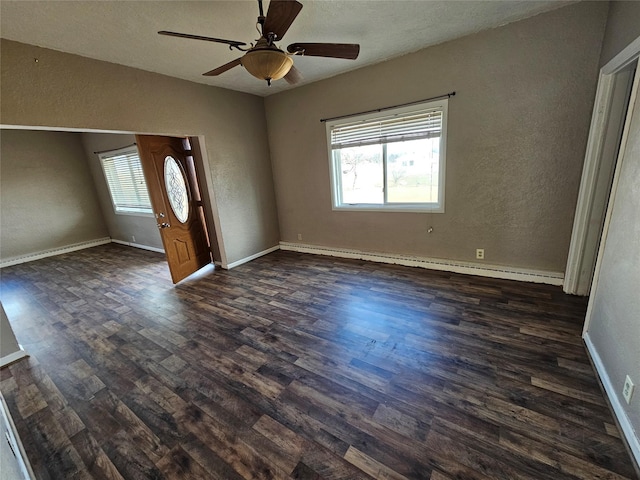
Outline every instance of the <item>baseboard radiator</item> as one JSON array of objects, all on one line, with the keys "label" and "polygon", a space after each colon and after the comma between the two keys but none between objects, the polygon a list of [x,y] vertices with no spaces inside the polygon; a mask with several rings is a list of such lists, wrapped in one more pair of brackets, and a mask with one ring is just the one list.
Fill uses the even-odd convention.
[{"label": "baseboard radiator", "polygon": [[563,285],[564,274],[560,272],[543,271],[506,266],[454,261],[450,260],[406,255],[368,252],[358,250],[327,247],[284,242],[280,242],[280,249],[292,251],[345,258],[358,259],[382,263],[395,264],[458,273],[489,277],[555,285]]}]

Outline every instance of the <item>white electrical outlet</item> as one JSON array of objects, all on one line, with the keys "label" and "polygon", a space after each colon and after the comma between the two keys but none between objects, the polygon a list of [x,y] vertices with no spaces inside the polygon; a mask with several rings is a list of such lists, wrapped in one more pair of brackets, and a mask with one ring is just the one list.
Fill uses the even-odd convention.
[{"label": "white electrical outlet", "polygon": [[132,235],[132,242],[134,242],[135,244],[136,238],[135,240],[135,236]]},{"label": "white electrical outlet", "polygon": [[623,396],[628,405],[629,404],[631,400],[633,393],[634,389],[634,385],[632,381],[628,375],[627,374],[625,381],[623,389]]},{"label": "white electrical outlet", "polygon": [[484,259],[484,249],[476,249],[476,259]]},{"label": "white electrical outlet", "polygon": [[298,233],[297,235],[297,239],[300,240],[302,240],[302,234]]}]

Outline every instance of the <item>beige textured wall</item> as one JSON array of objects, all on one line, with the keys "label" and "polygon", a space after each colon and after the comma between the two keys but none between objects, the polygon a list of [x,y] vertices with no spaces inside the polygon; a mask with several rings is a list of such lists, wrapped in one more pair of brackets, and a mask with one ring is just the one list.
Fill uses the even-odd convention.
[{"label": "beige textured wall", "polygon": [[[408,254],[475,262],[475,248],[485,248],[486,263],[564,272],[597,78],[600,48],[607,14],[607,3],[585,2],[430,48],[409,55],[265,98],[267,119],[282,241],[297,242],[297,232],[302,234],[304,243],[371,251]],[[331,210],[328,159],[324,124],[319,119],[409,102],[453,91],[458,92],[449,103],[445,214],[365,212],[335,212]]]},{"label": "beige textured wall", "polygon": [[[111,238],[122,241],[163,249],[162,241],[157,227],[157,223],[154,216],[115,214],[107,183],[98,155],[94,153],[121,148],[135,143],[135,135],[91,133],[83,133],[81,136],[88,164],[92,174],[103,215]],[[135,236],[135,241],[131,238]]]},{"label": "beige textured wall", "polygon": [[172,135],[203,135],[219,214],[222,236],[228,262],[234,262],[278,244],[279,233],[267,139],[263,100],[259,97],[203,85],[113,64],[2,39],[1,50],[2,75],[0,84],[2,124],[63,127]]},{"label": "beige textured wall", "polygon": [[640,37],[640,1],[633,0],[631,1],[614,1],[610,2],[609,14],[607,24],[606,31],[601,54],[600,65],[603,66],[628,45],[637,38]]},{"label": "beige textured wall", "polygon": [[11,258],[107,237],[108,233],[94,189],[93,181],[85,157],[79,133],[9,130],[2,130],[0,134],[0,258],[6,260]]}]

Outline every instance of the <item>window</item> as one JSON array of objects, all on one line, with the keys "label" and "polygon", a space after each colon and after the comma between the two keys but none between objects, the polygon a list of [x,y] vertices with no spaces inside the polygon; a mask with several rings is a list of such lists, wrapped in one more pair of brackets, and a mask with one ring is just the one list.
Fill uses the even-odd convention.
[{"label": "window", "polygon": [[110,193],[115,212],[127,214],[152,214],[152,209],[137,149],[133,146],[99,155]]},{"label": "window", "polygon": [[444,194],[447,99],[389,110],[334,121],[326,123],[329,149],[333,204],[333,209],[352,210],[416,211],[444,212]]}]

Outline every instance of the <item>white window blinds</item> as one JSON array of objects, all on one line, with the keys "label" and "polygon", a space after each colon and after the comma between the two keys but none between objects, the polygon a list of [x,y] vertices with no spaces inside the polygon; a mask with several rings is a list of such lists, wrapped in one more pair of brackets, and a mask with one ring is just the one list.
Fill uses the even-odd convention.
[{"label": "white window blinds", "polygon": [[136,147],[100,154],[100,158],[112,199],[115,211],[126,213],[153,213],[142,168]]},{"label": "white window blinds", "polygon": [[331,145],[332,149],[405,141],[437,137],[441,136],[443,117],[443,109],[426,109],[404,114],[400,113],[368,120],[362,120],[354,122],[334,125],[331,128]]}]

